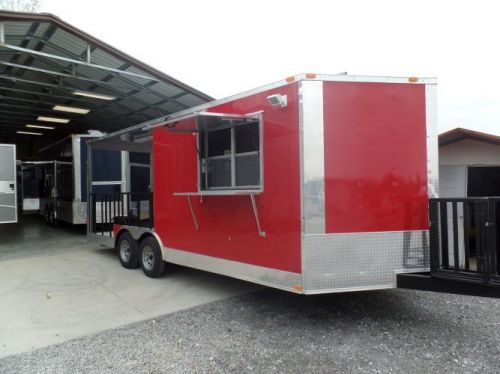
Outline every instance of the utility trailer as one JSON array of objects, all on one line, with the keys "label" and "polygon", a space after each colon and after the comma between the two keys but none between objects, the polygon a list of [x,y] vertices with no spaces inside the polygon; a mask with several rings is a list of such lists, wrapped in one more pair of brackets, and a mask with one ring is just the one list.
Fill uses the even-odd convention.
[{"label": "utility trailer", "polygon": [[395,288],[398,274],[429,272],[430,264],[428,202],[438,192],[438,162],[436,124],[436,80],[429,78],[407,78],[305,74],[288,78],[257,89],[202,105],[94,139],[88,144],[93,150],[101,149],[148,153],[152,155],[152,192],[143,195],[131,190],[117,194],[90,193],[88,234],[90,238],[118,249],[122,265],[131,268],[141,266],[146,275],[156,277],[163,273],[165,261],[299,293],[309,294]]},{"label": "utility trailer", "polygon": [[[47,161],[40,161],[35,164],[43,175],[43,187],[40,192],[39,203],[39,211],[45,218],[48,225],[56,225],[58,221],[64,221],[71,224],[87,224],[87,164],[88,152],[87,141],[95,137],[94,135],[78,134],[68,137],[58,142],[43,148],[39,152],[40,158]],[[90,171],[93,181],[89,190],[101,193],[119,193],[126,190],[127,176],[127,164],[126,153],[118,151],[98,150],[93,151],[94,166]]]}]

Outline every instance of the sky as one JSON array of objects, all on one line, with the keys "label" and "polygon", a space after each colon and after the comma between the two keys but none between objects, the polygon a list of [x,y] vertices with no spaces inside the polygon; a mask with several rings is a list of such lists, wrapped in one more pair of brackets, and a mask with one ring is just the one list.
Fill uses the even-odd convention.
[{"label": "sky", "polygon": [[490,1],[402,1],[379,0],[375,1],[265,0],[242,1],[210,0],[203,1],[185,0],[179,1],[41,0],[40,11],[55,14],[63,20],[179,80],[215,98],[222,98],[300,73],[314,73],[333,74],[346,71],[350,74],[438,77],[438,122],[440,133],[458,126],[500,135],[500,2]]}]

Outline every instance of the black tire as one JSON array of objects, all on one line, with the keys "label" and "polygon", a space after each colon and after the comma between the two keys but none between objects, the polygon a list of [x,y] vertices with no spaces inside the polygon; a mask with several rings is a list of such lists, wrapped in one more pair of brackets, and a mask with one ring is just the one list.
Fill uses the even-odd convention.
[{"label": "black tire", "polygon": [[48,210],[48,225],[52,227],[57,227],[58,223],[58,221],[55,215],[55,210],[53,206],[51,206]]},{"label": "black tire", "polygon": [[139,254],[140,254],[138,242],[135,240],[129,232],[124,232],[119,238],[116,246],[118,251],[120,263],[124,268],[133,269],[139,267]]},{"label": "black tire", "polygon": [[48,226],[49,224],[49,206],[47,205],[45,205],[44,212],[44,216],[45,222]]},{"label": "black tire", "polygon": [[141,267],[145,275],[151,278],[157,278],[163,275],[165,270],[165,263],[163,260],[161,251],[158,243],[155,238],[149,236],[141,241],[140,250],[141,255],[140,260]]}]

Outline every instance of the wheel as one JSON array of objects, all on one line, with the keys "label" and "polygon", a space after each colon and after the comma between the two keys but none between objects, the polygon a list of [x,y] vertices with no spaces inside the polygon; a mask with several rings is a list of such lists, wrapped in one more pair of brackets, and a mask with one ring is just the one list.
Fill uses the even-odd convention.
[{"label": "wheel", "polygon": [[48,205],[45,205],[44,212],[44,216],[45,222],[48,226],[49,224],[49,210],[50,210]]},{"label": "wheel", "polygon": [[117,248],[119,251],[119,256],[120,262],[123,267],[131,269],[139,267],[139,246],[136,240],[132,236],[129,232],[124,232],[126,233],[121,234],[117,243]]},{"label": "wheel", "polygon": [[55,210],[54,207],[51,206],[48,210],[48,221],[47,221],[49,226],[56,227],[58,222],[57,221],[55,214]]},{"label": "wheel", "polygon": [[149,236],[142,240],[140,247],[141,247],[141,266],[143,271],[145,275],[149,277],[154,278],[160,277],[164,273],[165,267],[165,263],[163,260],[160,248],[157,241],[153,237]]}]

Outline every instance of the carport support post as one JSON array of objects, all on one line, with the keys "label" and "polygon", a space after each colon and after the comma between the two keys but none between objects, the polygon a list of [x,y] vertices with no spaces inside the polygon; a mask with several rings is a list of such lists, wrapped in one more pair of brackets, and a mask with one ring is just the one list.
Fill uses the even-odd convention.
[{"label": "carport support post", "polygon": [[94,231],[93,225],[95,225],[94,214],[93,215],[94,209],[94,202],[95,196],[92,195],[92,152],[92,145],[90,141],[88,141],[87,146],[87,165],[86,163],[87,171],[87,229],[87,234],[93,233]]},{"label": "carport support post", "polygon": [[0,44],[4,44],[5,42],[5,32],[4,23],[2,22],[0,22]]},{"label": "carport support post", "polygon": [[91,62],[91,48],[90,44],[87,44],[87,48],[86,55],[87,63],[90,64]]}]

